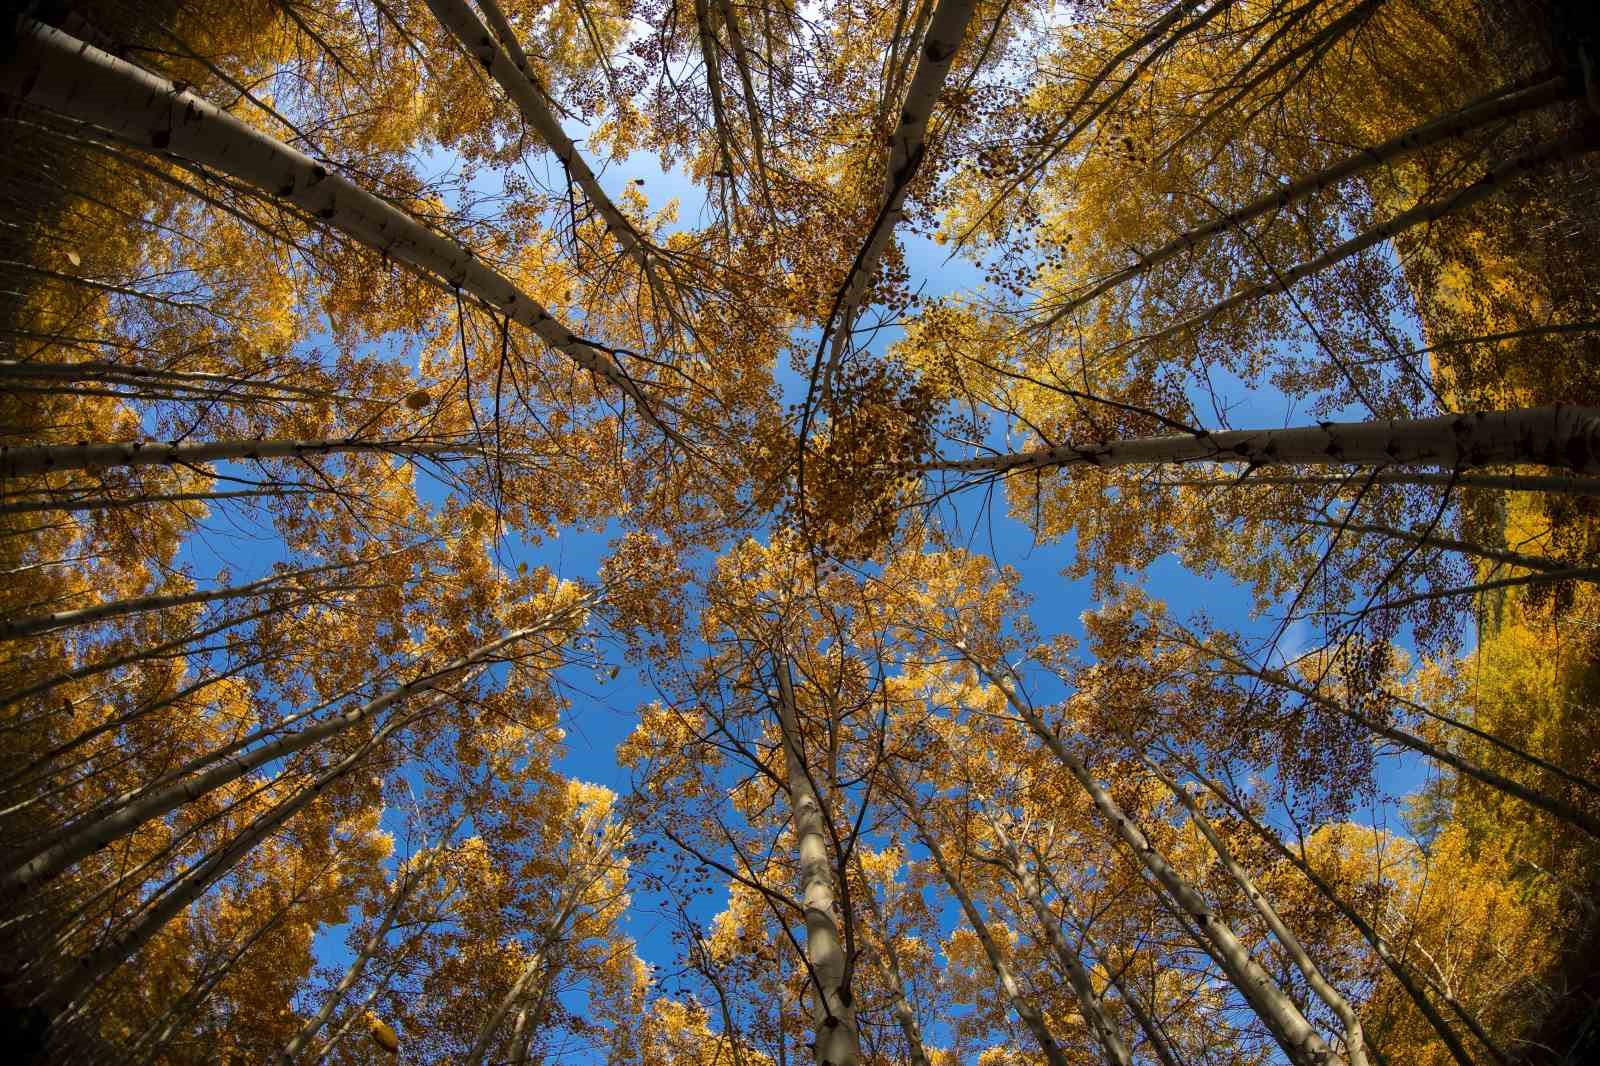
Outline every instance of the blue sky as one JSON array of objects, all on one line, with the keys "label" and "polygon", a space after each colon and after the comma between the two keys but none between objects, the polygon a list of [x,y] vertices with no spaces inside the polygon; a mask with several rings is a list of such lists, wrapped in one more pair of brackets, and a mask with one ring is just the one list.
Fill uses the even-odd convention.
[{"label": "blue sky", "polygon": [[[1032,622],[1042,634],[1081,633],[1080,614],[1095,605],[1089,581],[1062,577],[1075,552],[1071,538],[1037,545],[1029,529],[1005,513],[1004,493],[972,491],[954,497],[941,513],[951,528],[966,531],[970,549],[987,553],[1016,569],[1033,601]],[[645,678],[613,648],[607,654],[622,669],[614,681],[586,667],[568,667],[559,677],[572,705],[562,720],[567,739],[556,765],[565,774],[626,792],[632,782],[615,761],[615,746],[632,730],[638,708],[656,696]],[[1257,634],[1271,628],[1271,620],[1250,617],[1251,593],[1224,576],[1203,577],[1190,572],[1168,555],[1136,578],[1180,619],[1202,610],[1214,624]],[[261,571],[281,557],[281,548],[268,531],[220,527],[186,544],[182,557],[202,579],[228,565],[237,580]],[[691,229],[704,222],[704,196],[677,171],[664,171],[654,156],[637,154],[601,170],[601,184],[615,197],[638,178],[653,208],[678,199],[680,225]],[[564,532],[536,546],[507,540],[502,557],[509,567],[522,562],[548,568],[561,577],[593,580],[608,552],[615,529],[604,533]],[[948,261],[945,249],[919,237],[910,237],[906,246],[913,280],[929,297],[979,287],[982,271],[964,260]],[[1234,424],[1287,424],[1300,420],[1288,399],[1269,390],[1247,389],[1238,381],[1213,380],[1228,403]],[[662,903],[639,890],[628,926],[646,960],[670,972],[676,960]],[[1394,794],[1420,785],[1422,769],[1413,759],[1390,759],[1381,785]],[[343,927],[326,930],[318,939],[317,952],[323,963],[342,966],[348,957]],[[780,365],[780,383],[796,400],[805,384]],[[449,170],[450,158],[439,154],[423,170]],[[724,902],[716,896],[699,905],[704,918]],[[1292,629],[1283,643],[1291,653],[1304,637]],[[883,330],[873,343],[880,348],[893,340],[896,330]],[[1374,814],[1392,821],[1392,810],[1385,802]],[[387,823],[400,830],[399,811]]]}]

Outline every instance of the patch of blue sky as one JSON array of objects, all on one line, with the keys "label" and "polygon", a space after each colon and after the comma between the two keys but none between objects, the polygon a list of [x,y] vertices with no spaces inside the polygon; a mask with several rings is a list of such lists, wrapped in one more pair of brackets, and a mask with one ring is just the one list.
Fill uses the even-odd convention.
[{"label": "patch of blue sky", "polygon": [[[950,498],[938,508],[941,521],[971,548],[1015,569],[1032,601],[1031,621],[1042,634],[1082,635],[1081,615],[1098,605],[1089,581],[1062,577],[1076,550],[1071,536],[1039,544],[1027,523],[1010,516],[1002,492],[971,490]],[[576,663],[558,670],[558,681],[570,704],[561,721],[567,736],[555,762],[560,772],[626,793],[633,783],[615,759],[616,746],[635,726],[638,709],[658,696],[648,674],[617,657],[621,670],[615,680],[589,663]],[[1214,624],[1258,637],[1272,631],[1276,621],[1252,614],[1252,592],[1222,574],[1196,574],[1170,554],[1130,578],[1164,601],[1180,619],[1201,612]],[[597,166],[602,186],[617,200],[630,186],[645,195],[655,209],[677,200],[677,228],[694,229],[710,220],[704,188],[691,182],[681,167],[664,168],[656,156],[638,152],[621,161]],[[621,527],[614,521],[601,531],[565,530],[536,542],[509,536],[496,547],[503,564],[545,567],[560,577],[593,581]],[[1303,419],[1293,398],[1213,368],[1207,382],[1191,384],[1196,411],[1209,412],[1235,426],[1287,425]],[[206,532],[184,548],[184,560],[240,571],[262,571],[283,556],[279,543],[270,533],[241,527]],[[928,299],[980,288],[982,270],[969,260],[947,258],[944,249],[921,235],[901,234],[914,286]],[[644,959],[668,974],[676,965],[671,902],[636,884],[625,927]],[[1428,771],[1417,758],[1386,756],[1370,817],[1391,827],[1396,821],[1396,798],[1418,787]],[[347,926],[324,929],[315,947],[323,965],[342,966],[348,961]],[[1277,659],[1291,658],[1314,641],[1310,625],[1300,620],[1285,629],[1277,643]],[[502,176],[484,168],[466,191],[486,206],[497,201]],[[786,403],[802,398],[806,382],[780,359],[776,375]],[[431,504],[442,502],[449,485],[419,467],[418,489]],[[424,159],[423,172],[445,177],[460,167],[448,153],[439,152]],[[1035,698],[1049,702],[1064,695],[1055,679],[1029,675]],[[527,164],[546,187],[560,186],[552,158],[544,155]],[[881,351],[904,335],[892,322],[872,332],[870,350]],[[705,923],[726,903],[712,895],[691,903],[691,915]],[[403,840],[408,828],[403,812],[388,811],[383,824]],[[941,915],[944,931],[954,930],[961,917],[952,902]],[[562,996],[569,1008],[580,1011],[585,1003],[581,989]],[[819,335],[813,330],[797,335],[796,343],[814,345]],[[937,1026],[929,1035],[937,1041],[949,1033]]]}]

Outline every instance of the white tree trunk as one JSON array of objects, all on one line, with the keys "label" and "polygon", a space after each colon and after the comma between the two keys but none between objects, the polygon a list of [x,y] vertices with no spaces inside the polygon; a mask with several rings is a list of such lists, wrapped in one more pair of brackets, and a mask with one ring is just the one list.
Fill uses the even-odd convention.
[{"label": "white tree trunk", "polygon": [[1306,859],[1289,848],[1274,831],[1265,826],[1227,792],[1220,783],[1200,773],[1192,766],[1186,766],[1189,772],[1224,803],[1279,855],[1301,872],[1327,901],[1360,933],[1412,1000],[1448,1049],[1459,1066],[1474,1066],[1474,1060],[1403,961],[1396,956],[1388,943],[1371,924],[1364,919]]},{"label": "white tree trunk", "polygon": [[0,478],[19,477],[57,471],[182,464],[191,465],[216,461],[258,460],[285,458],[306,458],[325,454],[372,453],[413,456],[434,456],[452,453],[463,454],[476,450],[453,444],[328,438],[317,440],[242,440],[187,444],[151,442],[81,443],[70,445],[0,446]]},{"label": "white tree trunk", "polygon": [[0,641],[23,638],[73,626],[92,624],[112,618],[187,605],[253,596],[271,590],[295,579],[364,565],[369,559],[352,563],[334,564],[274,574],[250,583],[218,589],[179,594],[151,595],[98,604],[91,607],[4,620],[0,620]]},{"label": "white tree trunk", "polygon": [[926,150],[927,125],[977,5],[976,0],[939,0],[920,45],[918,64],[898,113],[899,119],[890,138],[884,185],[878,214],[842,285],[837,306],[828,326],[832,331],[831,348],[820,391],[825,397],[847,347],[859,307],[897,224],[904,216],[904,202]]},{"label": "white tree trunk", "polygon": [[814,1062],[819,1066],[858,1066],[860,1051],[853,991],[846,985],[847,963],[835,915],[835,870],[828,854],[826,825],[821,804],[801,751],[797,709],[787,657],[781,654],[773,656],[779,691],[777,708],[799,865],[800,888],[807,933],[806,955],[813,987]]},{"label": "white tree trunk", "polygon": [[[299,752],[318,742],[355,727],[408,698],[433,690],[486,662],[503,649],[545,629],[545,623],[517,630],[483,645],[464,656],[365,703],[326,720],[255,747],[241,756],[224,758],[207,769],[119,799],[109,814],[88,816],[58,832],[0,878],[0,898],[14,899],[31,891],[76,862],[133,831],[146,821],[166,814],[273,761]],[[432,709],[447,698],[442,692],[423,709]]]},{"label": "white tree trunk", "polygon": [[1051,1032],[1040,1008],[1024,990],[996,944],[983,916],[965,885],[950,867],[938,845],[911,809],[916,797],[904,795],[907,816],[961,908],[982,946],[1008,1002],[1038,1043],[1045,1060],[1051,1066],[1067,1066],[1067,1061],[1061,1048]]},{"label": "white tree trunk", "polygon": [[1434,145],[1479,128],[1571,97],[1566,77],[1558,77],[1518,92],[1501,93],[1415,127],[1377,145],[1362,149],[1327,167],[1288,184],[1193,230],[1187,231],[1160,248],[1141,256],[1137,262],[1109,275],[1053,309],[1040,326],[1048,326],[1100,296],[1216,236],[1316,194],[1371,167],[1393,163]]},{"label": "white tree trunk", "polygon": [[1348,718],[1374,733],[1450,767],[1484,784],[1517,798],[1581,829],[1600,840],[1600,821],[1568,801],[1533,789],[1457,754],[1448,747],[1433,743],[1345,705],[1279,671],[1256,667],[1219,649],[1202,644],[1185,635],[1186,641],[1204,653],[1214,655],[1232,669],[1218,672],[1253,677],[1297,695],[1327,712]]},{"label": "white tree trunk", "polygon": [[979,796],[981,815],[1000,845],[1010,869],[1042,930],[1048,943],[1067,972],[1086,1024],[1104,1050],[1109,1066],[1132,1066],[1131,1052],[1119,1029],[1108,1015],[1078,954],[1066,941],[1059,924],[1045,903],[1039,878],[1010,839],[1000,818],[991,810],[987,800]]},{"label": "white tree trunk", "polygon": [[314,782],[283,799],[257,817],[232,840],[186,871],[163,896],[148,906],[130,928],[110,937],[71,964],[69,970],[35,1000],[51,1019],[58,1019],[82,1007],[82,998],[107,975],[143,948],[177,913],[189,905],[261,843],[335,783],[359,766],[393,734],[427,713],[426,709],[404,716],[396,715],[356,749],[319,775]]},{"label": "white tree trunk", "polygon": [[14,56],[0,73],[0,90],[17,99],[102,128],[123,139],[211,168],[292,204],[369,247],[478,298],[489,307],[528,328],[550,346],[634,399],[648,416],[651,409],[644,396],[608,353],[585,341],[519,287],[460,244],[427,228],[419,221],[295,149],[259,131],[176,84],[108,54],[61,31],[25,17],[18,20]]},{"label": "white tree trunk", "polygon": [[877,900],[857,851],[853,851],[852,856],[864,888],[863,897],[875,923],[884,949],[884,959],[880,968],[892,994],[891,1010],[907,1043],[908,1059],[912,1066],[929,1066],[930,1061],[923,1043],[920,1025],[907,994],[898,952],[894,945],[892,932]]},{"label": "white tree trunk", "polygon": [[285,1066],[292,1066],[333,1015],[344,998],[360,979],[368,962],[383,946],[391,929],[411,896],[424,882],[450,839],[465,820],[468,814],[464,811],[438,838],[431,853],[397,880],[380,921],[315,1015],[306,1022],[285,1047],[281,1057]]},{"label": "white tree trunk", "polygon": [[1229,309],[1289,290],[1296,282],[1379,244],[1415,226],[1424,225],[1463,210],[1498,193],[1525,174],[1581,156],[1600,147],[1600,140],[1586,129],[1547,142],[1494,168],[1473,184],[1457,191],[1454,195],[1420,205],[1363,232],[1308,261],[1275,272],[1274,280],[1244,288],[1196,315],[1129,343],[1145,345],[1198,328]]},{"label": "white tree trunk", "polygon": [[1241,994],[1296,1063],[1309,1066],[1342,1062],[1294,1003],[1255,960],[1230,927],[1215,914],[1208,901],[1156,850],[1142,831],[1084,765],[1047,726],[1036,710],[957,641],[954,648],[1004,694],[1009,704],[1083,787],[1100,813],[1183,914],[1194,921]]},{"label": "white tree trunk", "polygon": [[571,180],[580,187],[624,252],[643,270],[649,270],[648,254],[631,222],[626,218],[599,184],[595,174],[561,126],[512,29],[494,0],[480,0],[480,5],[491,26],[485,27],[464,0],[425,0],[438,21],[463,44],[510,97],[526,121],[561,162]]},{"label": "white tree trunk", "polygon": [[1190,793],[1151,760],[1145,757],[1144,762],[1186,809],[1193,823],[1210,844],[1223,867],[1236,883],[1307,981],[1308,986],[1340,1020],[1345,1032],[1345,1053],[1351,1066],[1369,1066],[1361,1021],[1347,1000],[1327,980],[1273,906],[1233,855]]},{"label": "white tree trunk", "polygon": [[1421,464],[1459,470],[1495,465],[1532,464],[1566,469],[1585,474],[1600,473],[1600,409],[1572,405],[1489,412],[1463,413],[1415,419],[1392,419],[1353,423],[1331,423],[1282,429],[1201,431],[1191,434],[1062,445],[1009,454],[923,463],[920,469],[959,472],[994,473],[1076,466],[1111,467],[1204,462],[1248,464],[1252,466]]}]

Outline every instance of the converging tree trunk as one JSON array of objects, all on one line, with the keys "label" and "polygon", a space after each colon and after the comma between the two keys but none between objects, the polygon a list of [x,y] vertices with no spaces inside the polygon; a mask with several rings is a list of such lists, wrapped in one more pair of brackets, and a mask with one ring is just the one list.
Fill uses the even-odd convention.
[{"label": "converging tree trunk", "polygon": [[784,751],[785,781],[791,805],[799,867],[801,901],[806,923],[806,958],[813,987],[814,1060],[818,1066],[857,1066],[860,1055],[854,995],[847,981],[849,967],[836,914],[834,866],[829,854],[825,817],[815,781],[804,758],[794,688],[786,654],[780,651],[772,659],[779,692],[775,707]]}]

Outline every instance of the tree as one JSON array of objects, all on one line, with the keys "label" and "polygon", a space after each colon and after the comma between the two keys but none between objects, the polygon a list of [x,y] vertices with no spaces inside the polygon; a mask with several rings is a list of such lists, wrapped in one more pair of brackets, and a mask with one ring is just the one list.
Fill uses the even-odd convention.
[{"label": "tree", "polygon": [[605,1062],[751,1066],[1491,1062],[1578,1061],[1594,1042],[1600,843],[1594,609],[1600,564],[1600,380],[1595,373],[1596,26],[1569,0],[874,0],[796,5],[757,0],[173,0],[142,5],[66,0],[7,17],[0,55],[0,337],[0,1012],[19,1058],[55,1062]]}]

